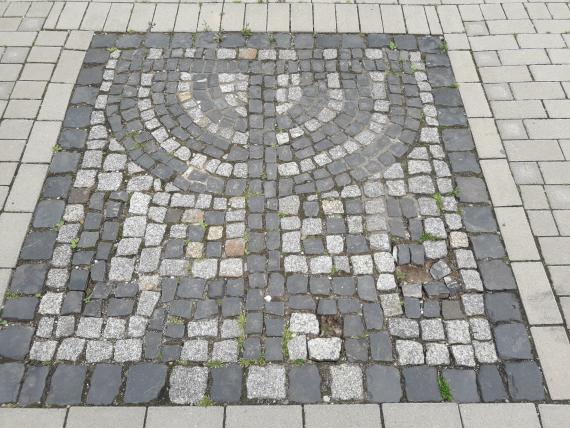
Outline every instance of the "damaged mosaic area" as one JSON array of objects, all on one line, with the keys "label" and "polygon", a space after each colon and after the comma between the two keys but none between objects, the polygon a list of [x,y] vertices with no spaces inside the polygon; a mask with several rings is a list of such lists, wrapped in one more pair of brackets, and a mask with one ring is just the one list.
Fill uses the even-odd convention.
[{"label": "damaged mosaic area", "polygon": [[0,333],[0,356],[14,362],[1,365],[17,386],[13,401],[23,405],[42,403],[51,405],[168,402],[180,404],[255,402],[402,401],[442,401],[442,385],[449,385],[459,401],[543,400],[542,376],[535,361],[516,289],[494,219],[456,84],[441,40],[433,37],[288,34],[254,35],[201,33],[197,34],[95,35],[84,61],[40,200],[2,311],[5,325]]}]

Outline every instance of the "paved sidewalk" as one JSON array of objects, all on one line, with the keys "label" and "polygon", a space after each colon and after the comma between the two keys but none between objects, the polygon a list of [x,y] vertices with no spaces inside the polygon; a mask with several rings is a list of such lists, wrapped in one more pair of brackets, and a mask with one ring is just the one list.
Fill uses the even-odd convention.
[{"label": "paved sidewalk", "polygon": [[7,426],[17,426],[22,428],[35,427],[39,419],[45,422],[40,426],[47,428],[96,427],[160,427],[167,423],[169,427],[263,428],[340,428],[348,426],[356,428],[391,428],[420,426],[450,428],[480,428],[489,426],[505,428],[552,428],[566,426],[570,412],[567,406],[557,405],[507,404],[405,404],[358,405],[340,405],[238,406],[201,408],[195,407],[113,407],[72,407],[68,409],[0,409],[0,421]]},{"label": "paved sidewalk", "polygon": [[[81,387],[70,395],[57,397],[58,383],[65,384],[67,379],[86,377],[85,366],[74,363],[87,358],[83,347],[98,347],[96,350],[110,370],[100,375],[111,375],[114,368],[106,362],[125,366],[142,359],[179,361],[184,350],[170,346],[156,351],[155,357],[146,355],[149,337],[143,342],[130,334],[125,338],[111,327],[133,330],[137,316],[145,315],[123,305],[131,297],[127,289],[121,291],[127,294],[115,295],[114,314],[105,305],[103,321],[106,329],[98,334],[106,335],[102,341],[91,333],[58,335],[45,341],[40,333],[39,326],[47,328],[48,321],[63,327],[64,321],[77,316],[78,329],[86,327],[80,324],[98,312],[89,312],[96,306],[97,290],[76,288],[70,292],[60,292],[69,279],[76,286],[82,281],[79,271],[67,267],[85,265],[85,262],[71,261],[71,253],[68,256],[64,247],[80,248],[74,252],[73,261],[96,244],[87,244],[88,233],[58,240],[59,258],[56,264],[56,252],[37,257],[38,248],[45,246],[48,230],[59,224],[65,228],[91,220],[83,216],[93,207],[93,202],[76,192],[61,208],[51,203],[59,198],[62,184],[59,177],[78,171],[80,167],[65,157],[75,151],[71,129],[97,127],[92,115],[85,124],[83,99],[78,98],[82,80],[85,87],[124,84],[126,81],[113,82],[113,64],[121,61],[122,50],[136,49],[123,38],[125,45],[109,44],[98,32],[122,33],[136,38],[136,33],[149,32],[147,46],[160,50],[161,33],[174,32],[172,39],[198,44],[222,43],[218,51],[211,50],[219,61],[242,55],[241,50],[229,51],[246,46],[234,45],[229,31],[259,40],[257,33],[315,33],[317,43],[333,40],[335,32],[347,35],[338,47],[339,59],[350,35],[369,44],[366,49],[383,49],[383,59],[398,51],[410,75],[416,75],[413,83],[421,87],[423,78],[420,72],[427,67],[427,82],[435,88],[431,126],[445,125],[445,119],[453,129],[439,129],[445,163],[438,164],[436,155],[430,168],[449,168],[458,187],[445,190],[444,175],[436,177],[437,192],[430,192],[437,204],[443,203],[441,219],[437,215],[414,231],[412,218],[402,214],[403,205],[394,210],[392,199],[402,197],[420,201],[422,192],[396,193],[395,187],[387,187],[387,198],[371,199],[368,204],[386,204],[387,210],[382,212],[390,237],[398,236],[398,225],[403,224],[402,241],[375,248],[372,270],[347,271],[351,274],[371,275],[381,293],[379,303],[360,295],[361,286],[355,282],[352,293],[358,289],[359,305],[377,305],[385,316],[387,330],[371,327],[372,319],[357,312],[344,316],[341,363],[331,368],[332,384],[327,375],[323,376],[323,391],[318,391],[318,400],[369,400],[383,402],[404,399],[408,401],[441,401],[441,378],[449,385],[455,402],[520,400],[539,402],[565,402],[570,399],[568,317],[570,313],[570,9],[567,3],[507,3],[439,4],[358,3],[215,3],[0,2],[0,234],[3,247],[0,249],[0,295],[6,294],[0,342],[13,346],[17,335],[25,357],[32,342],[32,334],[36,335],[31,353],[42,365],[30,365],[25,372],[23,366],[10,362],[21,360],[15,353],[3,354],[7,381],[0,388],[4,402],[19,402],[22,405],[48,400],[57,405],[76,404],[86,399],[82,380]],[[267,319],[262,319],[264,354],[253,350],[259,347],[238,330],[242,312],[229,309],[230,299],[225,307],[222,298],[241,297],[217,295],[208,281],[209,299],[227,311],[220,320],[220,333],[232,328],[238,333],[224,337],[225,343],[205,340],[208,355],[204,363],[227,386],[231,379],[241,385],[241,377],[233,379],[236,362],[257,366],[263,357],[274,363],[261,367],[257,379],[250,369],[246,388],[249,399],[284,399],[279,385],[277,388],[269,379],[282,375],[290,399],[294,372],[272,372],[282,361],[287,365],[287,353],[300,358],[290,358],[290,366],[321,358],[330,361],[331,357],[314,357],[323,352],[332,352],[329,343],[315,341],[313,326],[317,318],[300,317],[298,330],[290,332],[291,320],[283,324],[281,333],[266,335]],[[460,316],[451,315],[451,305],[442,302],[442,333],[446,331],[439,344],[445,344],[446,351],[430,342],[425,332],[429,322],[411,315],[421,307],[421,317],[426,317],[427,304],[417,294],[407,294],[402,316],[390,321],[389,296],[394,282],[398,287],[410,282],[410,272],[401,270],[406,263],[404,253],[422,246],[427,261],[432,241],[448,242],[450,258],[437,259],[439,271],[429,269],[432,281],[446,278],[446,287],[460,276],[460,284],[476,287],[451,303],[461,301]],[[527,426],[563,426],[565,406],[551,407],[540,403],[540,423],[534,405],[506,405],[500,408],[478,405],[439,405],[435,418],[450,410],[456,417],[456,426],[497,425],[499,418],[522,416]],[[296,245],[295,232],[301,231],[301,226],[288,229],[281,239],[289,245],[291,274],[336,276],[342,262],[334,258],[334,241],[323,238],[321,251],[316,239]],[[84,156],[81,179],[89,180],[90,174],[97,174],[100,191],[118,192],[128,189],[113,184],[141,177],[138,167],[124,165],[117,169],[112,162],[120,161],[122,154],[116,147],[104,148],[105,167],[94,152],[102,149],[91,144],[93,165]],[[178,275],[174,262],[145,272],[138,260],[138,244],[134,251],[137,235],[124,235],[115,242],[120,244],[115,257],[109,259],[109,279],[128,282],[131,279],[123,264],[126,259],[136,261],[136,274],[149,277],[156,272],[163,276],[162,293],[169,287],[165,277]],[[177,386],[170,375],[170,400],[177,387],[180,395],[174,395],[174,403],[196,403],[205,394],[211,400],[214,390],[209,389],[208,373],[180,366]],[[176,236],[170,228],[170,241],[180,240],[184,257],[193,251],[205,251],[193,257],[192,275],[211,281],[209,260],[220,257],[207,237],[195,240]],[[213,273],[223,278],[241,277],[241,268],[231,260],[251,255],[240,249],[238,225],[237,236],[227,231],[228,227],[223,221],[220,225],[225,241],[225,254],[234,254]],[[417,413],[425,421],[436,407],[407,404],[405,408],[385,404],[382,408],[384,426],[411,426],[413,422],[402,423]],[[319,413],[319,407],[288,407],[282,419],[299,418],[299,425],[310,426],[314,420],[330,416],[329,409]],[[166,325],[174,339],[181,323],[188,333],[197,319],[179,309],[168,314]],[[308,205],[315,200],[301,198],[300,208],[290,212],[280,207],[275,211],[278,223],[288,216],[303,220],[303,231],[310,227]],[[326,215],[340,215],[346,221],[360,214],[347,202],[341,215],[332,202],[322,201],[323,221],[327,228]],[[279,164],[278,175],[295,177],[307,171],[307,164],[292,162]],[[28,272],[20,264],[31,260],[51,261],[50,275]],[[288,94],[277,108],[280,115],[294,101],[297,84],[292,79],[285,86]],[[136,218],[149,213],[147,208],[136,208],[132,199],[127,217],[119,220],[131,222],[136,229]],[[457,203],[466,229],[454,229],[450,215],[458,209],[446,207],[445,203]],[[239,178],[239,166],[225,175],[225,163],[215,165],[215,173],[225,181],[227,177]],[[215,209],[209,212],[207,221],[195,221],[197,225],[205,224],[211,234],[217,234]],[[301,297],[303,292],[290,290],[304,285],[285,282],[287,302]],[[299,350],[288,346],[290,338],[301,336],[308,342],[301,354],[295,354]],[[441,36],[446,43],[434,50],[421,50],[422,40],[437,40]],[[385,349],[379,339],[394,342],[393,355],[381,357],[374,351]],[[423,157],[408,157],[402,165],[408,170],[413,163],[420,169],[426,167]],[[87,68],[106,67],[106,78],[91,80]],[[346,284],[330,282],[333,298],[347,294]],[[226,425],[238,420],[239,408],[227,407],[225,411]],[[235,151],[209,153],[211,159],[239,159]],[[175,260],[178,250],[173,242],[159,261]],[[318,371],[299,371],[299,382],[320,378]],[[251,245],[260,229],[248,223],[246,243]],[[118,340],[111,360],[104,356],[108,339]],[[369,33],[386,34],[387,40],[373,47]],[[215,407],[205,410],[208,417],[219,417],[222,426],[224,412]],[[490,321],[493,336],[484,336],[476,327]],[[318,312],[315,306],[314,317],[318,317],[317,330],[323,328],[327,312]],[[332,173],[336,186],[345,186],[342,169]],[[394,249],[398,255],[394,267],[378,254],[388,255]],[[252,353],[234,357],[233,346],[239,349],[246,343]],[[448,65],[423,60],[429,56],[450,58]],[[36,384],[36,376],[40,391],[26,390],[26,394],[39,398],[22,398],[27,384]],[[156,165],[174,165],[170,158],[151,157]],[[404,35],[417,35],[419,49],[405,46],[412,40]],[[188,391],[187,382],[204,383],[204,389]],[[294,146],[294,157],[301,159],[305,154],[303,145]],[[81,410],[72,408],[67,414],[67,427]],[[315,82],[331,85],[330,77],[315,74]],[[459,138],[458,125],[470,127],[470,135]],[[320,138],[318,129],[306,125],[314,142]],[[394,186],[397,177],[384,174],[385,186]],[[374,153],[387,149],[398,157],[396,147],[375,146]],[[207,98],[196,98],[200,103],[218,103],[211,92]],[[62,410],[52,412],[62,426],[66,413]],[[374,363],[373,370],[355,370],[363,362]],[[141,189],[154,199],[163,189]],[[394,102],[397,89],[390,85],[387,100]],[[399,388],[401,375],[403,390],[398,397],[385,394]],[[297,310],[300,313],[312,312],[299,299]],[[134,138],[135,129],[112,130]],[[366,263],[364,258],[350,258],[350,270],[360,262]],[[377,405],[365,410],[381,420]],[[303,49],[301,44],[281,48],[282,52]],[[149,60],[177,61],[175,51],[171,57],[152,58]],[[279,162],[286,161],[291,154],[277,151]],[[362,233],[368,237],[382,229],[365,228]],[[384,371],[388,361],[398,368],[394,373]],[[210,32],[210,37],[184,35],[183,33]],[[273,306],[270,320],[279,318],[279,309]],[[369,388],[378,382],[388,382],[375,392]],[[161,411],[150,407],[145,417],[148,426],[153,411]],[[138,412],[142,426],[145,408],[128,410]],[[41,287],[46,276],[50,289],[46,294]],[[320,110],[317,102],[305,111],[312,113]],[[259,107],[250,102],[245,105],[250,113]],[[361,386],[355,388],[350,380],[356,375]],[[363,98],[357,104],[361,111],[369,100]],[[422,60],[414,60],[413,51],[421,51]],[[123,119],[133,113],[121,106]],[[132,150],[138,150],[143,142],[134,140]],[[197,207],[168,205],[170,210]],[[465,111],[468,123],[460,122],[461,111]],[[423,108],[429,124],[431,107]],[[409,98],[414,96],[407,87],[401,89]],[[454,72],[448,82],[445,66]],[[228,121],[236,112],[223,111]],[[71,362],[50,367],[55,360]],[[185,161],[183,151],[176,151],[179,160]],[[296,120],[296,114],[301,114],[291,109],[291,122]],[[0,410],[15,418],[15,410]],[[255,200],[260,189],[247,194]],[[386,114],[389,121],[397,120],[392,112]],[[285,121],[275,129],[289,129]],[[490,202],[494,216],[484,209]],[[406,183],[412,189],[411,177],[406,174]],[[145,297],[153,299],[151,285]],[[468,339],[460,337],[466,325]],[[455,318],[469,317],[464,325]],[[170,302],[163,295],[159,306]],[[308,284],[307,287],[312,297],[316,291]],[[44,321],[39,325],[38,306]],[[370,61],[379,53],[368,52]],[[413,391],[420,390],[419,398],[413,398]],[[467,249],[460,243],[469,237]],[[315,257],[326,249],[327,257]],[[162,90],[148,85],[149,92]],[[199,85],[188,92],[198,94]],[[201,339],[191,346],[204,346]],[[307,272],[297,263],[307,263]],[[41,283],[38,289],[33,286],[35,279]],[[68,305],[79,305],[79,313]],[[387,75],[400,72],[389,68]],[[145,254],[152,261],[151,248]],[[33,327],[28,338],[27,324]],[[356,415],[362,410],[353,404]],[[275,60],[295,60],[276,56]],[[430,397],[429,384],[436,395]],[[140,196],[143,207],[147,196]],[[158,99],[156,93],[151,96],[154,103]],[[103,175],[108,184],[101,186]],[[382,98],[372,98],[374,102],[382,102]],[[291,132],[287,138],[299,138]],[[113,174],[125,174],[118,180]],[[373,210],[361,214],[379,214]],[[132,357],[145,352],[146,357]],[[164,380],[157,380],[157,385],[164,385]],[[313,159],[320,167],[318,155]],[[147,129],[153,130],[151,123],[146,124]],[[253,259],[247,258],[251,269]],[[235,106],[239,115],[239,100]],[[322,176],[312,176],[317,182]],[[398,134],[400,142],[406,137]],[[322,57],[310,58],[318,62]],[[339,120],[338,127],[346,126]],[[426,212],[417,214],[422,219]],[[423,34],[433,38],[422,39]],[[158,168],[153,174],[162,174]],[[303,397],[307,389],[302,386]]]}]

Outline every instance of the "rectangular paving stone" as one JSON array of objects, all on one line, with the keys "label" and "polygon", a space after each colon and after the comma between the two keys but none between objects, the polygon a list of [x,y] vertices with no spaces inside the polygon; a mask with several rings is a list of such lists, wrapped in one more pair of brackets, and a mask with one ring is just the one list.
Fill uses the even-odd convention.
[{"label": "rectangular paving stone", "polygon": [[[192,32],[196,31],[200,7],[198,4],[180,4],[177,15],[174,30],[176,32]],[[133,17],[135,14],[135,9],[133,9]],[[136,3],[135,8],[140,5]],[[131,16],[131,23],[133,22]]]},{"label": "rectangular paving stone", "polygon": [[533,23],[529,20],[492,20],[487,23],[489,30],[491,34],[507,34],[526,33],[530,33],[534,31]]},{"label": "rectangular paving stone", "polygon": [[506,152],[510,161],[541,161],[563,160],[564,155],[557,140],[511,140],[504,142]]},{"label": "rectangular paving stone", "polygon": [[564,40],[560,34],[517,34],[516,37],[518,43],[521,48],[557,48],[564,47]]},{"label": "rectangular paving stone", "polygon": [[12,99],[16,98],[29,99],[40,99],[44,92],[48,82],[16,82],[13,88],[11,95]]},{"label": "rectangular paving stone", "polygon": [[491,107],[497,119],[516,119],[539,118],[547,118],[546,112],[542,104],[539,100],[525,100],[523,101],[491,101]]},{"label": "rectangular paving stone", "polygon": [[379,5],[375,4],[358,4],[358,15],[359,13],[361,31],[364,33],[381,33],[383,30],[382,22]]},{"label": "rectangular paving stone", "polygon": [[570,74],[570,65],[531,65],[529,68],[535,81],[556,81],[560,80],[560,76],[566,76]]},{"label": "rectangular paving stone", "polygon": [[22,68],[22,65],[18,64],[0,64],[0,72],[2,73],[3,79],[3,80],[10,81],[15,81],[17,80],[19,75]]},{"label": "rectangular paving stone", "polygon": [[570,184],[570,161],[558,161],[556,162],[540,162],[539,165],[545,184]]},{"label": "rectangular paving stone", "polygon": [[25,2],[21,3],[15,3],[9,4],[5,11],[4,16],[14,16],[18,17],[23,16],[27,13],[26,12],[30,6],[30,2]]},{"label": "rectangular paving stone", "polygon": [[5,46],[31,46],[33,43],[37,35],[37,32],[20,32],[4,31],[0,31],[0,45]]},{"label": "rectangular paving stone", "polygon": [[490,20],[505,19],[506,17],[505,13],[500,4],[482,4],[481,7],[481,11],[485,20]]},{"label": "rectangular paving stone", "polygon": [[32,215],[28,213],[9,213],[5,212],[0,215],[0,231],[3,237],[4,244],[0,250],[0,267],[5,268],[10,268],[15,267],[22,244]]},{"label": "rectangular paving stone", "polygon": [[321,405],[304,405],[305,419],[305,428],[313,428],[325,426],[332,428],[350,426],[356,428],[382,427],[380,417],[380,406],[371,404],[367,405],[350,404],[352,405],[337,405],[333,406]]},{"label": "rectangular paving stone", "polygon": [[297,405],[277,406],[263,405],[265,406],[228,406],[226,409],[226,421],[225,428],[261,428],[267,426],[267,421],[271,421],[275,428],[303,428],[302,407]]},{"label": "rectangular paving stone", "polygon": [[521,4],[508,4],[503,7],[505,11],[505,13],[508,19],[524,19],[529,18],[529,16],[526,11],[523,5]]},{"label": "rectangular paving stone", "polygon": [[111,5],[110,3],[98,3],[94,2],[90,3],[87,9],[82,23],[80,28],[88,30],[101,31],[103,28],[109,12]]},{"label": "rectangular paving stone", "polygon": [[196,428],[203,427],[222,428],[224,425],[224,407],[210,407],[206,408],[192,407],[148,407],[145,428],[158,428],[163,427],[166,421],[168,421],[168,426],[174,428],[180,428],[187,427]]},{"label": "rectangular paving stone", "polygon": [[502,428],[540,428],[540,423],[534,404],[462,404],[459,406],[464,428],[482,428],[492,426],[499,426]]},{"label": "rectangular paving stone", "polygon": [[545,187],[545,189],[551,208],[558,209],[566,209],[570,208],[570,189],[568,186],[560,185],[550,185]]},{"label": "rectangular paving stone", "polygon": [[[139,32],[143,32],[149,30],[149,23],[151,23],[153,18],[156,5],[155,4],[135,3],[130,14],[130,18],[126,29]],[[188,31],[195,31],[197,25],[194,25],[193,29],[189,27]],[[188,25],[191,25],[192,21],[188,21]]]},{"label": "rectangular paving stone", "polygon": [[87,7],[87,2],[70,2],[65,4],[57,22],[56,28],[64,30],[78,29],[82,20],[85,11]]},{"label": "rectangular paving stone", "polygon": [[[109,12],[104,28],[105,31],[122,32],[126,30],[133,5],[131,4],[127,4],[113,3]],[[148,21],[147,26],[148,28]]]},{"label": "rectangular paving stone", "polygon": [[423,6],[409,5],[404,5],[402,7],[407,27],[408,33],[413,34],[430,34],[430,31],[424,8]]},{"label": "rectangular paving stone", "polygon": [[311,4],[299,3],[294,3],[290,5],[291,21],[290,25],[292,32],[313,32],[313,13]]},{"label": "rectangular paving stone", "polygon": [[551,139],[566,138],[570,129],[570,119],[528,119],[524,121],[525,126],[528,131],[529,138],[534,139]]},{"label": "rectangular paving stone", "polygon": [[502,143],[493,119],[477,118],[469,118],[469,123],[478,154],[480,158],[501,158],[505,157]]},{"label": "rectangular paving stone", "polygon": [[65,44],[65,49],[72,49],[79,50],[83,51],[88,49],[91,43],[91,39],[93,36],[93,31],[85,30],[73,30],[69,32],[69,36]]},{"label": "rectangular paving stone", "polygon": [[178,5],[176,4],[158,3],[155,12],[155,17],[153,21],[154,25],[151,31],[158,32],[172,32],[174,28],[176,16],[178,11]]},{"label": "rectangular paving stone", "polygon": [[289,11],[290,13],[290,8],[289,4],[273,3],[268,3],[267,31],[280,32],[285,32],[289,31],[290,22]]},{"label": "rectangular paving stone", "polygon": [[60,47],[45,47],[35,46],[31,48],[29,53],[26,59],[28,63],[29,62],[48,63],[53,63],[57,62],[61,49]]},{"label": "rectangular paving stone", "polygon": [[525,310],[526,314],[531,325],[542,324],[559,324],[563,322],[547,276],[542,263],[538,262],[528,263],[512,263],[511,266],[517,282],[518,288]]},{"label": "rectangular paving stone", "polygon": [[569,100],[545,100],[544,102],[549,117],[554,118],[566,118],[570,117],[568,110],[570,107]]},{"label": "rectangular paving stone", "polygon": [[390,403],[382,405],[382,409],[384,424],[384,428],[401,428],[415,426],[430,426],[444,428],[461,428],[462,426],[458,405],[457,404],[429,403]]},{"label": "rectangular paving stone", "polygon": [[68,31],[40,31],[37,36],[36,41],[35,39],[35,44],[39,46],[63,46],[68,35]]},{"label": "rectangular paving stone", "polygon": [[335,5],[330,3],[317,3],[313,6],[315,15],[314,22],[314,31],[318,33],[332,33],[336,32],[337,24],[335,9]]},{"label": "rectangular paving stone", "polygon": [[570,59],[569,54],[567,49],[547,49],[547,52],[552,61],[552,63],[559,64],[565,64],[570,63]]},{"label": "rectangular paving stone", "polygon": [[40,17],[44,18],[47,17],[52,6],[51,2],[39,3],[35,3],[35,2],[30,5],[30,7],[26,13],[27,18],[28,17]]},{"label": "rectangular paving stone", "polygon": [[510,170],[507,161],[502,159],[495,160],[481,160],[481,168],[485,177],[488,187],[492,202],[495,207],[502,206],[506,206],[521,205],[522,201],[521,200]]},{"label": "rectangular paving stone", "polygon": [[[244,26],[246,23],[253,32],[265,32],[267,27],[267,4],[250,4],[252,3],[246,5],[245,13],[245,17]],[[235,18],[238,23],[239,21],[240,15],[238,14]]]},{"label": "rectangular paving stone", "polygon": [[5,210],[15,212],[30,212],[34,210],[47,172],[48,166],[39,164],[22,164],[19,168],[6,203]]},{"label": "rectangular paving stone", "polygon": [[[470,52],[462,51],[449,51],[449,58],[451,62],[455,77],[458,83],[469,82],[478,82],[479,78],[476,71],[472,56]],[[460,89],[461,87],[464,85],[460,85]]]},{"label": "rectangular paving stone", "polygon": [[38,421],[41,421],[42,427],[49,428],[63,428],[65,421],[67,409],[26,409],[2,408],[0,411],[0,425],[8,427],[11,426],[15,426],[23,428],[32,428],[38,426]]},{"label": "rectangular paving stone", "polygon": [[526,66],[502,66],[498,67],[480,67],[479,70],[482,82],[487,83],[516,82],[523,82],[531,80],[531,75]]},{"label": "rectangular paving stone", "polygon": [[559,235],[554,218],[551,211],[547,210],[542,210],[540,211],[530,211],[528,214],[531,227],[535,236],[555,236]]},{"label": "rectangular paving stone", "polygon": [[531,334],[535,344],[550,396],[555,400],[567,400],[570,395],[570,384],[569,379],[570,375],[566,366],[570,353],[570,345],[564,327],[550,326],[552,327],[531,327]]},{"label": "rectangular paving stone", "polygon": [[[52,76],[52,82],[63,83],[75,83],[78,74],[84,59],[85,53],[80,51],[74,51],[65,49],[62,53],[57,65]],[[91,4],[97,4],[96,2]]]},{"label": "rectangular paving stone", "polygon": [[55,2],[49,13],[44,24],[44,30],[49,29],[55,29],[58,19],[62,11],[64,6],[64,2]]},{"label": "rectangular paving stone", "polygon": [[561,99],[565,98],[564,92],[560,83],[558,82],[519,82],[510,84],[515,99],[522,100],[551,99]]},{"label": "rectangular paving stone", "polygon": [[501,232],[504,240],[508,255],[511,261],[526,260],[538,260],[540,257],[537,249],[527,220],[523,208],[519,207],[498,207],[495,211]]},{"label": "rectangular paving stone", "polygon": [[464,104],[465,110],[469,118],[491,117],[492,115],[484,93],[483,88],[480,83],[462,83],[459,88]]},{"label": "rectangular paving stone", "polygon": [[[69,35],[65,44],[65,49],[70,50],[80,50],[84,51],[88,49],[90,45],[92,37],[94,33],[92,31],[84,30],[73,30],[69,32]],[[75,83],[75,80],[72,81]]]},{"label": "rectangular paving stone", "polygon": [[204,3],[201,7],[198,24],[198,31],[218,31],[220,27],[222,9],[222,5],[217,3]]},{"label": "rectangular paving stone", "polygon": [[515,37],[511,35],[495,35],[493,36],[486,36],[470,37],[470,43],[473,50],[476,51],[492,50],[495,51],[501,49],[518,49],[518,46]]},{"label": "rectangular paving stone", "polygon": [[53,153],[53,147],[56,145],[58,136],[61,128],[61,122],[49,121],[35,121],[32,131],[28,140],[24,154],[22,158],[22,162],[31,162],[46,163],[51,160]]},{"label": "rectangular paving stone", "polygon": [[4,118],[15,119],[31,119],[35,118],[39,108],[40,104],[40,100],[20,100],[14,99],[9,101],[5,110],[3,113]]},{"label": "rectangular paving stone", "polygon": [[405,22],[401,6],[395,5],[382,4],[380,6],[382,17],[383,26],[386,33],[405,33],[406,31]]},{"label": "rectangular paving stone", "polygon": [[244,27],[245,5],[236,3],[228,3],[224,5],[221,27],[226,31],[241,31]]},{"label": "rectangular paving stone", "polygon": [[542,426],[542,428],[554,428],[564,426],[570,419],[570,406],[566,404],[540,404],[538,405]]},{"label": "rectangular paving stone", "polygon": [[441,24],[443,29],[445,33],[460,33],[464,32],[464,27],[458,10],[456,5],[444,5],[437,8],[440,19]]},{"label": "rectangular paving stone", "polygon": [[39,120],[63,120],[71,94],[73,87],[71,84],[59,83],[50,83],[47,88],[38,117]]},{"label": "rectangular paving stone", "polygon": [[539,242],[546,264],[553,265],[566,265],[570,264],[570,237],[540,237]]},{"label": "rectangular paving stone", "polygon": [[338,3],[334,6],[336,7],[336,11],[337,31],[341,33],[356,33],[360,32],[360,28],[357,8],[355,4],[344,4]]},{"label": "rectangular paving stone", "polygon": [[439,35],[443,34],[443,30],[442,30],[438,15],[437,14],[436,7],[432,6],[425,6],[425,11],[428,22],[430,29],[430,34]]},{"label": "rectangular paving stone", "polygon": [[73,428],[85,427],[85,428],[105,426],[138,427],[142,427],[145,421],[146,407],[106,407],[71,407],[69,410],[66,423],[66,427]]}]

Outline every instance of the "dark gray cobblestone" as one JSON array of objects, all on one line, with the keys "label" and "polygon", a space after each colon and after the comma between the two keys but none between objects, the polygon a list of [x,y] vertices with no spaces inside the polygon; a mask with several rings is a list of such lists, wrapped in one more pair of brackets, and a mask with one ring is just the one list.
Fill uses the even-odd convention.
[{"label": "dark gray cobblestone", "polygon": [[0,402],[22,405],[195,404],[273,402],[355,402],[441,401],[445,384],[457,402],[544,400],[541,376],[518,295],[493,214],[451,68],[438,38],[372,35],[362,36],[279,34],[246,38],[239,34],[149,35],[96,34],[85,58],[37,209],[3,308],[0,335]]}]

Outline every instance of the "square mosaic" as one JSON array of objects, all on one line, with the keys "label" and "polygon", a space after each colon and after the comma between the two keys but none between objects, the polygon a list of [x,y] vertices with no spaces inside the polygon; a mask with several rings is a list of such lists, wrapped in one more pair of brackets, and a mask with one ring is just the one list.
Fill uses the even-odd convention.
[{"label": "square mosaic", "polygon": [[0,340],[1,374],[12,382],[0,401],[29,405],[165,403],[185,404],[279,402],[499,401],[544,400],[542,378],[529,337],[516,287],[496,224],[444,43],[436,37],[369,35],[257,34],[247,38],[238,33],[95,35],[85,57],[34,217],[3,307]]}]

